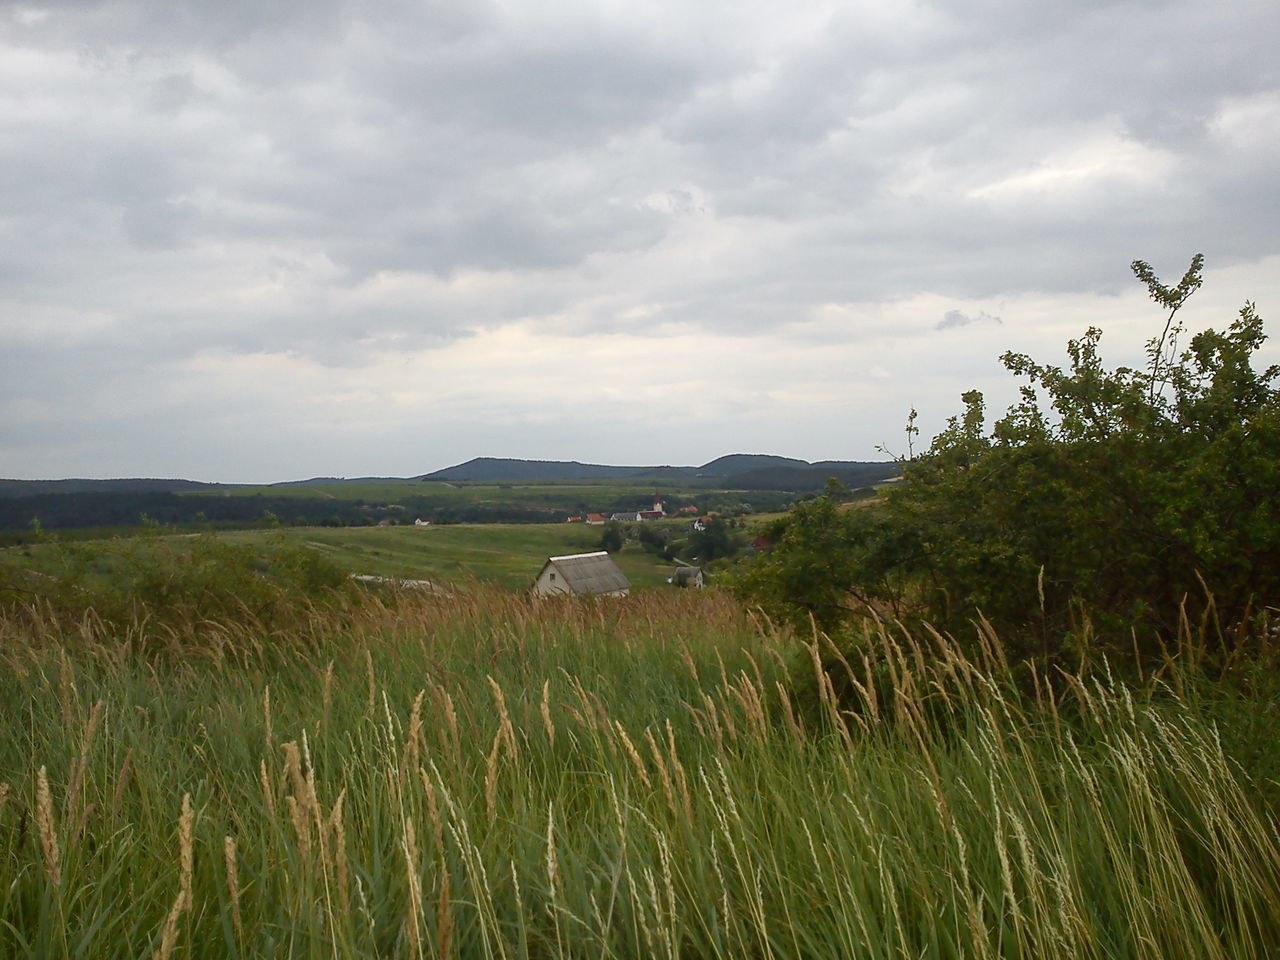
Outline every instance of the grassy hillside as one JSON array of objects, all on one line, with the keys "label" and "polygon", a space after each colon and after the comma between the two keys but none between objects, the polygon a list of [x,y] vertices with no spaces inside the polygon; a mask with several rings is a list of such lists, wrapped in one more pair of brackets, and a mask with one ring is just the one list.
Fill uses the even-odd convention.
[{"label": "grassy hillside", "polygon": [[[313,547],[351,572],[443,582],[456,582],[474,579],[520,590],[528,586],[548,556],[597,550],[601,529],[580,524],[555,524],[513,524],[453,525],[440,527],[316,528],[282,530],[277,536]],[[631,546],[614,557],[635,587],[664,586],[673,564],[656,562],[655,558]],[[260,543],[272,535],[259,531],[225,534],[233,542]]]},{"label": "grassy hillside", "polygon": [[486,958],[728,960],[756,957],[975,960],[1064,958],[1270,960],[1280,939],[1280,840],[1260,788],[1227,752],[1235,730],[1173,663],[1158,685],[1127,690],[1105,676],[1013,678],[992,651],[971,661],[941,639],[868,631],[865,662],[830,662],[827,647],[761,628],[720,592],[651,593],[611,602],[541,601],[491,590],[446,597],[422,594],[311,602],[271,630],[244,614],[157,624],[144,609],[126,630],[36,607],[0,607],[0,699],[16,722],[0,725],[0,955],[45,960],[69,958]]},{"label": "grassy hillside", "polygon": [[[548,556],[597,550],[601,528],[578,524],[494,524],[417,527],[311,527],[227,532],[210,535],[220,542],[246,546],[264,553],[281,546],[303,546],[313,549],[349,573],[453,583],[477,580],[519,590],[528,586]],[[69,563],[107,581],[116,565],[112,554],[152,553],[160,559],[166,551],[185,551],[195,540],[195,535],[154,535],[88,544],[48,544],[0,549],[0,567],[30,568],[51,576],[66,576]],[[665,587],[673,566],[630,544],[614,557],[635,588]]]}]

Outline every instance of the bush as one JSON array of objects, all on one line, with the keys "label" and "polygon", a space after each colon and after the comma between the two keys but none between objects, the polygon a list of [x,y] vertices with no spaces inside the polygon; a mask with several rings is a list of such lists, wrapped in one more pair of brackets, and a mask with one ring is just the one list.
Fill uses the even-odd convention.
[{"label": "bush", "polygon": [[[1101,332],[1094,327],[1068,345],[1068,367],[1043,366],[1020,354],[1004,354],[1004,366],[1027,381],[1019,402],[988,430],[982,393],[965,393],[963,414],[952,418],[925,455],[904,464],[904,479],[876,509],[838,512],[831,494],[798,508],[773,531],[776,548],[739,579],[739,592],[783,617],[833,628],[858,609],[914,615],[960,633],[980,615],[995,625],[1015,658],[1077,659],[1098,646],[1114,657],[1156,657],[1189,626],[1201,623],[1248,623],[1280,596],[1280,411],[1274,366],[1258,373],[1250,361],[1265,339],[1261,320],[1248,302],[1225,333],[1206,329],[1179,353],[1177,311],[1200,284],[1202,258],[1197,256],[1177,287],[1164,287],[1141,260],[1132,269],[1168,314],[1162,333],[1147,344],[1147,369],[1105,369],[1098,352]],[[1210,630],[1216,653],[1227,654],[1248,631]]]},{"label": "bush", "polygon": [[617,553],[622,549],[625,539],[623,528],[617,522],[611,521],[605,525],[601,533],[599,548],[610,553]]}]

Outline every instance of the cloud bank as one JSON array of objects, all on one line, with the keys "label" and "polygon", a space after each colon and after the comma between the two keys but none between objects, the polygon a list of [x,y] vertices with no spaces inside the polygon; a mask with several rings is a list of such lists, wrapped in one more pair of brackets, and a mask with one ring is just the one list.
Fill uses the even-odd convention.
[{"label": "cloud bank", "polygon": [[766,451],[809,458],[873,458],[914,404],[926,430],[955,411],[957,393],[971,386],[1002,389],[996,355],[1009,347],[1055,359],[1064,340],[1097,321],[1128,360],[1157,321],[1126,269],[1139,256],[1173,279],[1201,249],[1211,268],[1188,322],[1224,325],[1245,296],[1275,316],[1280,239],[1280,83],[1271,50],[1280,15],[1273,3],[889,3],[465,2],[409,3],[81,0],[54,5],[0,3],[0,350],[0,476],[179,475],[218,480],[273,480],[316,474],[415,474],[482,454],[625,462],[702,461],[728,451]]}]

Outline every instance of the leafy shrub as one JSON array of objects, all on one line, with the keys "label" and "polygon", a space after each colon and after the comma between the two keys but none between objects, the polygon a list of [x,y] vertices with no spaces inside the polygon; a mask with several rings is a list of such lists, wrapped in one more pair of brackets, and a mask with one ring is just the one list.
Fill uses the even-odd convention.
[{"label": "leafy shrub", "polygon": [[[1014,657],[1075,661],[1097,647],[1114,657],[1144,660],[1160,656],[1166,645],[1201,622],[1247,622],[1280,597],[1280,410],[1274,366],[1258,372],[1250,362],[1266,338],[1253,304],[1247,302],[1226,331],[1205,330],[1179,353],[1177,311],[1200,284],[1202,258],[1197,256],[1177,287],[1165,287],[1141,260],[1132,269],[1168,314],[1162,334],[1148,342],[1146,370],[1103,367],[1096,327],[1069,343],[1067,367],[1040,365],[1024,355],[1005,353],[1004,366],[1027,381],[1019,401],[988,430],[982,393],[965,393],[963,413],[953,418],[924,455],[904,464],[904,479],[876,509],[837,511],[831,495],[800,506],[772,531],[777,546],[738,580],[740,593],[779,616],[833,630],[857,609],[920,617],[960,633],[980,615],[996,626]],[[1238,633],[1210,631],[1217,655],[1230,653]]]}]

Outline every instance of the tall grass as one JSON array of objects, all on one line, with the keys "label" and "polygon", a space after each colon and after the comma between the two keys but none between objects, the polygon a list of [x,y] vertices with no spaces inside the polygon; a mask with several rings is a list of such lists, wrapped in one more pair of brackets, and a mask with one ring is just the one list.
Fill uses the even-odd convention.
[{"label": "tall grass", "polygon": [[[390,595],[303,611],[290,629],[267,631],[247,618],[193,623],[156,643],[144,620],[125,628],[28,607],[0,619],[5,734],[0,741],[0,954],[19,957],[982,958],[1030,957],[1269,958],[1280,948],[1280,850],[1275,825],[1245,774],[1233,767],[1196,703],[1165,688],[1155,697],[1101,677],[1059,679],[1019,694],[994,645],[970,659],[943,638],[868,627],[865,658],[841,662],[823,639],[779,635],[723,596],[688,591],[593,604],[476,591],[456,596]],[[796,702],[795,661],[813,664],[812,702]]]}]

